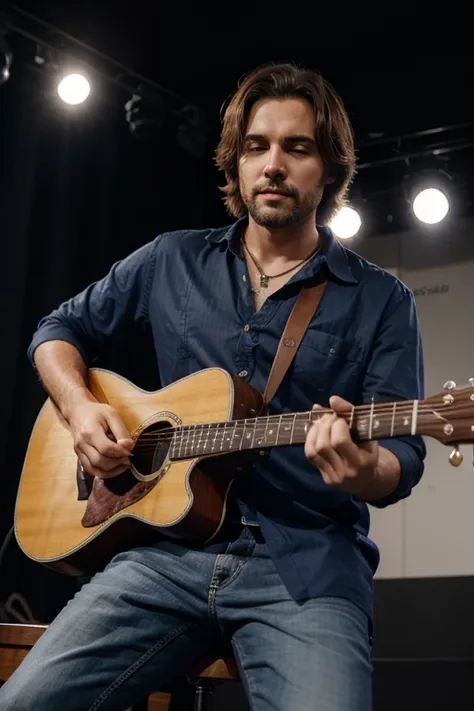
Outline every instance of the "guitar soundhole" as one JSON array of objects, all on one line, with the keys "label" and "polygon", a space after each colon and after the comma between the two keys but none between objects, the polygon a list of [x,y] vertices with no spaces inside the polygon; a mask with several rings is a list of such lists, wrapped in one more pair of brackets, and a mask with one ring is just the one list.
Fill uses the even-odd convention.
[{"label": "guitar soundhole", "polygon": [[[140,474],[145,475],[149,475],[161,468],[167,456],[171,441],[171,437],[172,427],[168,421],[161,421],[154,424],[144,430],[140,435],[135,445],[134,451],[133,464]],[[170,436],[167,435],[169,431]]]}]

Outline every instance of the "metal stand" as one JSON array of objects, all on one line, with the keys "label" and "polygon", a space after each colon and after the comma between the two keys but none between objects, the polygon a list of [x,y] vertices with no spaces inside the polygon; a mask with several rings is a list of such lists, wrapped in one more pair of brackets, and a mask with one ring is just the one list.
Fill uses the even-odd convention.
[{"label": "metal stand", "polygon": [[208,683],[201,679],[197,681],[195,688],[194,711],[213,711],[214,703],[213,705],[214,687],[213,683]]}]

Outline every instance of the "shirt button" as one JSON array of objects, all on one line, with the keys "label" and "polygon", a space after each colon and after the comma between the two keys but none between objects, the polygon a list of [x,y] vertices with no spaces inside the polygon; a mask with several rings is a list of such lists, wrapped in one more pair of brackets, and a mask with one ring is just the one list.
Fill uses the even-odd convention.
[{"label": "shirt button", "polygon": [[248,332],[250,330],[250,326],[247,324],[245,325],[243,330],[246,332]]},{"label": "shirt button", "polygon": [[246,277],[245,273],[242,277],[242,279],[245,283],[246,281]]},{"label": "shirt button", "polygon": [[246,377],[248,375],[248,371],[247,370],[243,370],[238,373],[239,378],[240,377]]}]

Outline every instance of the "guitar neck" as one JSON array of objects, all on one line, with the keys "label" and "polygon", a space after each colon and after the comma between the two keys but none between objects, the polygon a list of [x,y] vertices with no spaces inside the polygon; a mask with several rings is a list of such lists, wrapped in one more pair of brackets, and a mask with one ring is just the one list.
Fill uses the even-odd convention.
[{"label": "guitar neck", "polygon": [[[174,430],[169,451],[170,459],[183,459],[248,450],[291,445],[304,443],[308,430],[312,423],[333,410],[321,409],[316,411],[266,416],[216,423],[180,426]],[[418,433],[418,400],[356,406],[343,416],[352,431],[360,441],[366,441],[405,435],[414,435]]]}]

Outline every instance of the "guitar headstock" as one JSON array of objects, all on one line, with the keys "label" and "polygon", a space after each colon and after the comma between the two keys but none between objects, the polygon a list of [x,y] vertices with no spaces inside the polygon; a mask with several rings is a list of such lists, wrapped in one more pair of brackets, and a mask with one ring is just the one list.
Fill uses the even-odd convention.
[{"label": "guitar headstock", "polygon": [[418,428],[421,434],[433,437],[445,445],[453,444],[454,448],[449,459],[453,466],[459,466],[464,458],[459,450],[459,445],[474,443],[474,378],[470,378],[468,388],[457,388],[456,383],[449,381],[445,383],[443,391],[420,402],[419,407],[419,413]]}]

